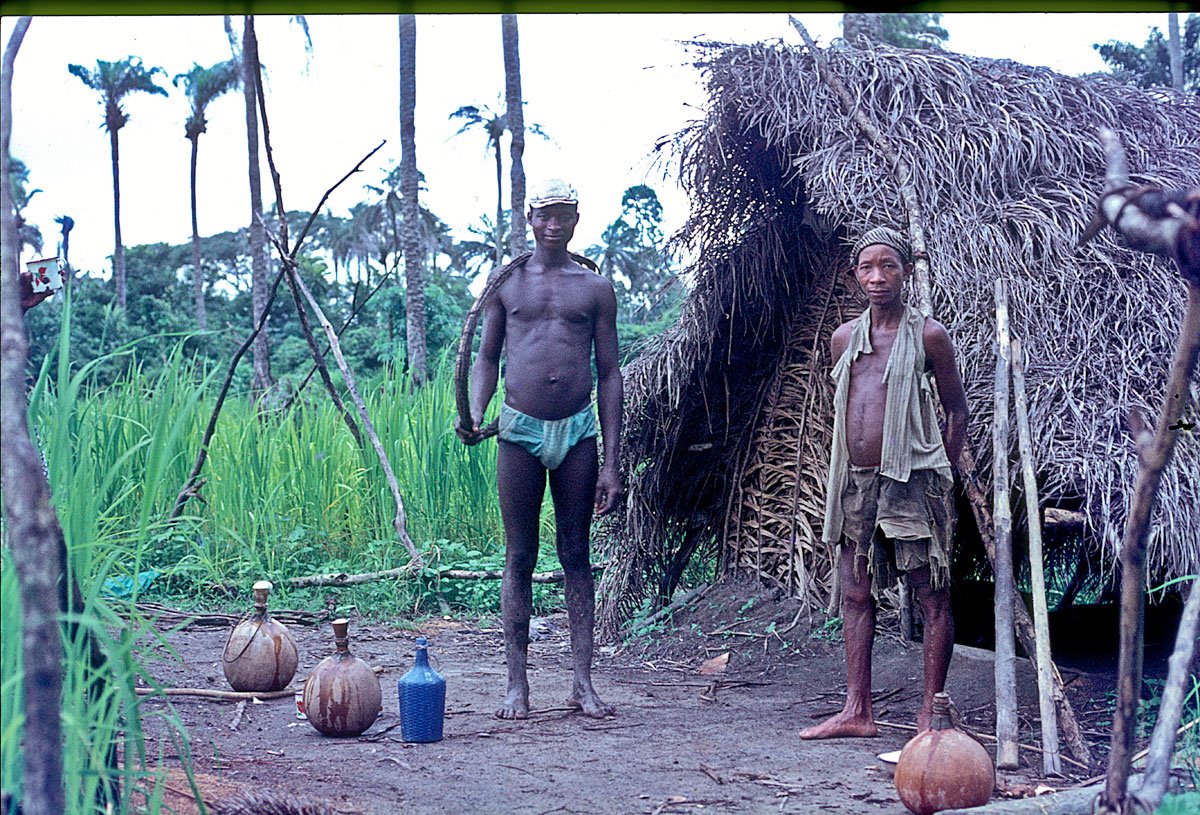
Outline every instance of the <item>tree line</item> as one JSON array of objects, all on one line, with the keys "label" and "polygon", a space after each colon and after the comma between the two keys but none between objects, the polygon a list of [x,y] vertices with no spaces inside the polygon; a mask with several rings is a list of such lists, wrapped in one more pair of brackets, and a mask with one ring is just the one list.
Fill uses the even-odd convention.
[{"label": "tree line", "polygon": [[[190,351],[215,360],[225,356],[262,315],[270,280],[267,233],[278,228],[278,215],[263,203],[259,165],[259,103],[256,97],[257,41],[253,17],[224,17],[232,58],[208,66],[196,64],[170,81],[189,101],[183,134],[190,143],[191,244],[125,246],[121,236],[120,131],[130,122],[123,103],[134,93],[168,96],[165,71],[134,56],[90,66],[71,64],[67,70],[99,95],[112,163],[114,244],[111,281],[72,274],[72,346],[98,356],[137,341],[139,364],[153,367],[185,334]],[[526,132],[547,136],[539,124],[523,122],[516,15],[501,15],[506,90],[500,105],[464,105],[448,115],[463,122],[458,135],[482,132],[496,165],[497,206],[494,217],[485,215],[458,240],[447,223],[419,202],[424,180],[418,169],[413,122],[416,87],[416,18],[399,15],[401,157],[398,165],[363,189],[363,199],[344,217],[320,211],[300,259],[306,284],[326,297],[332,314],[345,322],[351,358],[371,371],[393,362],[403,367],[416,385],[427,379],[427,359],[453,344],[471,298],[469,280],[530,248],[524,216],[524,172],[521,157]],[[624,194],[621,212],[596,245],[586,248],[624,296],[622,318],[630,338],[646,333],[678,300],[677,292],[655,295],[673,276],[663,248],[662,210],[653,188],[637,184]],[[222,95],[239,91],[245,99],[250,217],[245,228],[217,234],[202,235],[197,188],[201,136],[208,130],[208,107]],[[304,366],[304,346],[292,307],[280,303],[271,307],[266,329],[254,339],[252,370],[245,385],[262,394],[281,378],[295,377]],[[28,167],[14,160],[11,182],[22,245],[42,252],[42,233],[20,216],[31,197]],[[29,314],[35,365],[49,348],[58,325],[58,309],[49,305]],[[509,135],[510,202],[503,201],[503,136]],[[60,251],[69,267],[70,216],[60,216]],[[310,213],[288,212],[290,234],[297,234]],[[313,48],[304,17],[293,17],[309,52]],[[114,374],[133,358],[122,357],[106,363]]]}]

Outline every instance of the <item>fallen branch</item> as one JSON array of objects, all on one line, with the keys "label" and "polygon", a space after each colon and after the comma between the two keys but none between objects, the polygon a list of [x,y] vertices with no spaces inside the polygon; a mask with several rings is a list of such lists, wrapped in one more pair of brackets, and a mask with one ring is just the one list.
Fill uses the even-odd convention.
[{"label": "fallen branch", "polygon": [[285,689],[276,691],[258,692],[248,692],[228,691],[198,688],[143,688],[139,687],[135,689],[138,696],[191,696],[223,701],[268,700],[294,696],[295,690]]},{"label": "fallen branch", "polygon": [[704,584],[688,591],[674,600],[670,604],[639,623],[635,628],[635,632],[642,631],[671,616],[697,601],[707,593],[712,586],[709,584]]},{"label": "fallen branch", "polygon": [[[383,571],[357,574],[334,573],[293,578],[285,581],[288,586],[294,588],[317,586],[346,586],[391,579],[413,575],[412,569],[408,566]],[[481,570],[445,569],[437,572],[437,577],[443,579],[503,579],[503,570]],[[531,582],[544,584],[565,582],[563,570],[534,573]],[[591,564],[592,571],[601,571],[607,566],[607,562]]]},{"label": "fallen branch", "polygon": [[[212,612],[193,613],[171,608],[155,603],[141,602],[136,604],[137,613],[156,623],[173,624],[181,630],[192,628],[223,628],[236,626],[245,616]],[[271,617],[281,623],[309,626],[318,625],[330,616],[327,612],[317,613],[298,610],[271,609]],[[118,609],[117,614],[128,619],[129,615]]]}]

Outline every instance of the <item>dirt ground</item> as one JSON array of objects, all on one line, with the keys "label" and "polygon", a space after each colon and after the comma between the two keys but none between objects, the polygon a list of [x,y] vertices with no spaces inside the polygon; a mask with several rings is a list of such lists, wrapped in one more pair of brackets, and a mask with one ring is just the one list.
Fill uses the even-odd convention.
[{"label": "dirt ground", "polygon": [[[647,813],[904,813],[888,774],[875,755],[898,749],[911,737],[921,682],[920,648],[884,631],[875,645],[874,686],[881,733],[877,738],[802,743],[796,732],[838,709],[844,692],[844,659],[836,633],[811,627],[793,600],[780,598],[751,579],[717,584],[664,630],[623,645],[603,645],[596,650],[595,677],[600,696],[619,707],[617,716],[597,722],[562,707],[570,688],[569,632],[565,615],[534,620],[531,659],[532,717],[522,722],[499,721],[492,716],[505,688],[502,637],[496,619],[459,620],[431,619],[419,625],[448,683],[445,739],[435,744],[406,744],[400,738],[395,681],[411,666],[416,630],[380,625],[351,625],[351,651],[382,669],[384,713],[362,737],[329,739],[297,717],[291,697],[246,705],[235,727],[236,703],[175,696],[171,702],[187,727],[201,789],[209,802],[248,791],[323,802],[335,813]],[[146,649],[144,665],[166,687],[227,688],[219,662],[227,631],[185,630],[169,636],[176,658],[160,647]],[[989,652],[958,646],[947,687],[966,724],[983,734],[994,731],[993,666]],[[1088,674],[1065,670],[1069,692],[1099,762],[1104,756],[1111,668]],[[1027,790],[1043,782],[1060,789],[1094,774],[1067,764],[1068,778],[1039,779],[1040,755],[1023,749],[1021,770],[999,774],[999,790]],[[300,649],[300,668],[291,687],[298,688],[313,665],[333,650],[328,624],[318,628],[291,627]],[[1022,744],[1038,745],[1034,671],[1027,660],[1018,660]],[[174,774],[168,782],[167,801],[177,812],[195,812],[185,779]],[[154,716],[145,716],[150,756],[176,752]],[[729,653],[723,673],[698,674],[703,661]],[[145,713],[166,708],[163,701],[146,700]]]}]

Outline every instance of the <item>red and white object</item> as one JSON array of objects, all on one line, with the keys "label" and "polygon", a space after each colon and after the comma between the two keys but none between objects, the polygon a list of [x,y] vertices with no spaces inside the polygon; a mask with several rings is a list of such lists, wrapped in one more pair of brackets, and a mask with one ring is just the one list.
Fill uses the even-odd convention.
[{"label": "red and white object", "polygon": [[49,291],[53,292],[62,289],[65,283],[65,270],[63,262],[57,257],[51,257],[26,262],[26,267],[32,278],[32,292],[37,293]]}]

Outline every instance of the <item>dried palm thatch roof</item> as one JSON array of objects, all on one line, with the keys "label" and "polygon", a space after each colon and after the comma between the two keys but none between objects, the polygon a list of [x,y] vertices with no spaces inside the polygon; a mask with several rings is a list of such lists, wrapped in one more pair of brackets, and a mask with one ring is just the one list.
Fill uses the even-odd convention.
[{"label": "dried palm thatch roof", "polygon": [[[828,597],[831,557],[819,540],[831,427],[828,335],[864,307],[846,285],[847,240],[877,224],[908,227],[890,165],[847,118],[806,50],[778,44],[729,45],[696,43],[711,100],[706,116],[676,136],[672,145],[693,210],[676,243],[698,259],[688,273],[694,282],[677,324],[626,369],[626,432],[621,464],[628,490],[627,511],[602,531],[600,544],[612,563],[601,584],[600,625],[611,633],[647,596],[668,596],[696,548],[715,546],[722,566],[747,565],[817,605]],[[1157,415],[1183,304],[1183,288],[1173,265],[1121,246],[1110,232],[1076,250],[1102,185],[1104,166],[1096,129],[1112,126],[1127,147],[1134,181],[1184,189],[1200,185],[1200,100],[1169,92],[1148,92],[1102,79],[1074,78],[1012,62],[879,47],[871,50],[827,48],[828,64],[915,172],[930,259],[933,310],[955,341],[972,411],[970,438],[983,482],[989,481],[994,360],[994,279],[1007,281],[1013,332],[1028,349],[1027,378],[1042,505],[1082,511],[1081,553],[1111,565],[1138,467],[1126,423],[1131,410]],[[1200,435],[1186,434],[1163,484],[1149,547],[1154,577],[1200,567]]]}]

